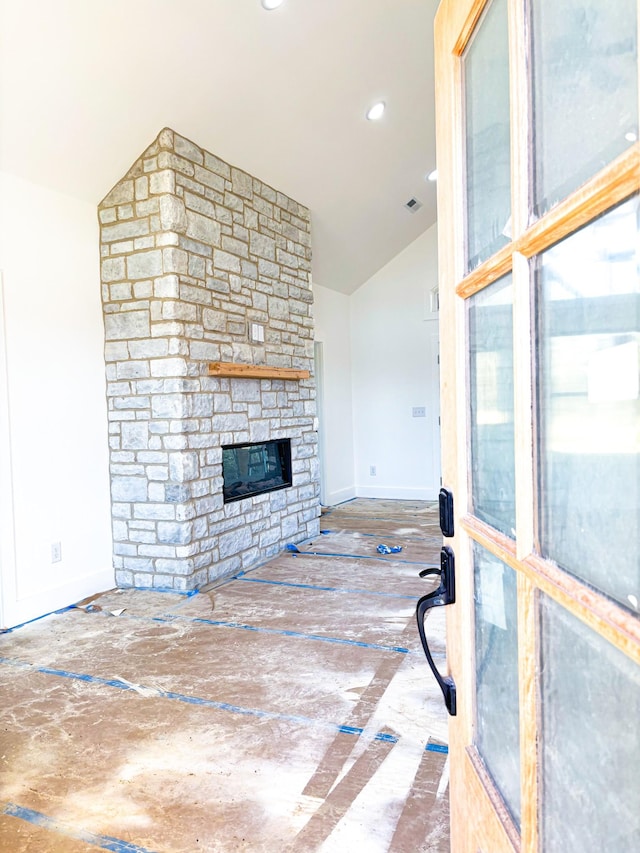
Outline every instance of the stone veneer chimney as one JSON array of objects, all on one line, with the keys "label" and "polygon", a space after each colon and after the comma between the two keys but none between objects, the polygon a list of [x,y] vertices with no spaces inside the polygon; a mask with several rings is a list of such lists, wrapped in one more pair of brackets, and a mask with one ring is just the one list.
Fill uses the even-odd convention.
[{"label": "stone veneer chimney", "polygon": [[[287,544],[318,534],[319,496],[314,380],[215,378],[208,375],[208,363],[217,360],[313,370],[313,337],[309,210],[246,173],[231,166],[166,128],[100,204],[101,274],[106,343],[114,558],[117,584],[189,590],[273,556]],[[293,485],[287,489],[224,504],[222,492],[222,445],[289,437],[291,441]],[[264,343],[251,344],[247,335],[250,321],[264,326]]]}]

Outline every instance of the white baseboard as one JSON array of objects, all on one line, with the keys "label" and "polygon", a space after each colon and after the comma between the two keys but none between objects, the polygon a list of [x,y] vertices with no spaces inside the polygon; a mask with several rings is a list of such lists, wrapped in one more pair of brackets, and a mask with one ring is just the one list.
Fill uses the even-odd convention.
[{"label": "white baseboard", "polygon": [[356,486],[356,496],[361,497],[386,499],[434,501],[438,499],[439,487],[423,487],[425,488],[372,486]]},{"label": "white baseboard", "polygon": [[15,602],[5,601],[3,610],[4,622],[4,628],[11,628],[39,618],[45,615],[69,606],[91,595],[115,588],[115,578],[113,568],[84,577],[75,579],[61,586],[31,595]]},{"label": "white baseboard", "polygon": [[356,497],[356,490],[354,486],[350,486],[350,487],[331,492],[325,496],[325,503],[322,505],[329,506],[335,506],[346,501],[351,500]]}]

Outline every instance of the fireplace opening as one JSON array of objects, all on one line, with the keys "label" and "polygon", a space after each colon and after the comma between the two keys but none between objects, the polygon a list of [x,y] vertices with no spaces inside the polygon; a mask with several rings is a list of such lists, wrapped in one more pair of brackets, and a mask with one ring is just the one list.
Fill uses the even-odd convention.
[{"label": "fireplace opening", "polygon": [[223,485],[223,497],[225,503],[292,486],[291,467],[291,439],[279,439],[268,442],[223,446],[222,451]]}]

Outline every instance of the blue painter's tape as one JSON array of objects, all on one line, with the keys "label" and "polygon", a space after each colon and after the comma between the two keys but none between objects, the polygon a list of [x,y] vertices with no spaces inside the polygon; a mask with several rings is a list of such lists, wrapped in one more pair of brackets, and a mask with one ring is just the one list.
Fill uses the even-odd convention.
[{"label": "blue painter's tape", "polygon": [[[0,664],[10,666],[18,669],[66,678],[94,685],[110,687],[143,695],[147,698],[158,698],[179,701],[191,705],[215,709],[252,717],[278,720],[328,729],[358,736],[363,735],[363,728],[327,722],[303,716],[248,708],[227,703],[170,691],[165,691],[138,684],[134,685],[118,679],[107,679],[87,674],[38,666],[27,662],[0,657]],[[378,732],[373,739],[394,742],[394,736]]]},{"label": "blue painter's tape", "polygon": [[397,743],[399,739],[397,736],[391,734],[385,733],[377,733],[375,737],[376,740],[392,743]]},{"label": "blue painter's tape", "polygon": [[170,588],[159,587],[137,586],[132,585],[130,586],[122,586],[121,589],[129,589],[139,591],[143,591],[163,593],[169,593],[182,596],[189,598],[197,594],[198,590],[197,589],[182,591],[184,590],[177,590]]},{"label": "blue painter's tape", "polygon": [[5,802],[0,805],[0,812],[5,815],[17,818],[44,829],[58,833],[67,837],[75,839],[113,853],[153,853],[149,849],[109,836],[95,834],[66,824],[44,814],[12,803]]},{"label": "blue painter's tape", "polygon": [[[382,538],[389,539],[400,539],[400,541],[427,542],[433,540],[441,541],[442,537],[441,535],[434,536],[426,535],[423,537],[414,536],[414,537],[403,535],[398,536],[385,532]],[[357,539],[363,537],[381,539],[381,533],[365,533],[357,531],[355,535]]]},{"label": "blue painter's tape", "polygon": [[413,561],[394,559],[384,559],[382,556],[378,557],[370,555],[361,555],[329,552],[317,551],[302,551],[296,548],[295,551],[290,550],[294,557],[299,556],[310,556],[333,557],[352,559],[372,560],[381,561],[388,563],[390,562],[403,564],[425,566],[425,561]]},{"label": "blue painter's tape", "polygon": [[425,746],[425,751],[435,752],[439,753],[448,754],[449,750],[448,751],[448,746],[430,742]]},{"label": "blue painter's tape", "polygon": [[352,588],[344,588],[280,581],[236,576],[236,580],[241,580],[245,582],[260,583],[270,585],[282,586],[320,591],[325,591],[348,594],[360,594],[417,601],[420,596],[414,596]]},{"label": "blue painter's tape", "polygon": [[[170,618],[197,623],[244,630],[258,633],[262,633],[279,636],[284,636],[310,640],[377,650],[405,654],[410,653],[407,648],[370,643],[342,638],[311,634],[289,630],[267,628],[239,623],[195,617],[186,617],[179,615]],[[154,621],[165,621],[164,617],[153,617]]]}]

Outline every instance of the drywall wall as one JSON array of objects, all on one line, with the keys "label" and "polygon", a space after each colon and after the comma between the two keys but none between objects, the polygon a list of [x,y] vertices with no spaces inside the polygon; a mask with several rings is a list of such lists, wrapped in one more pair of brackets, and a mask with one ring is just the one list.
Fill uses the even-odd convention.
[{"label": "drywall wall", "polygon": [[[108,445],[103,346],[104,335],[100,297],[98,220],[95,207],[4,173],[0,175],[0,269],[2,273],[2,311],[0,329],[0,473],[3,497],[0,504],[2,621],[5,627],[25,621],[114,585],[111,554]],[[52,562],[52,543],[61,543],[61,561]]]},{"label": "drywall wall", "polygon": [[[432,226],[352,295],[350,307],[351,324],[353,408],[356,492],[358,496],[434,500],[437,496],[440,485],[438,335],[438,315],[432,303],[432,292],[437,289],[437,226]],[[413,417],[413,408],[425,408],[425,417]]]},{"label": "drywall wall", "polygon": [[352,382],[351,375],[350,310],[350,297],[313,283],[314,297],[315,337],[320,355],[316,360],[318,399],[319,436],[322,486],[321,499],[324,505],[332,506],[355,497]]}]

